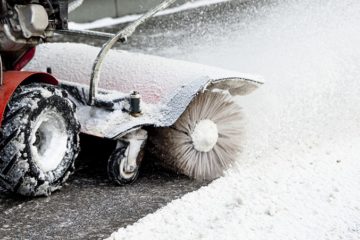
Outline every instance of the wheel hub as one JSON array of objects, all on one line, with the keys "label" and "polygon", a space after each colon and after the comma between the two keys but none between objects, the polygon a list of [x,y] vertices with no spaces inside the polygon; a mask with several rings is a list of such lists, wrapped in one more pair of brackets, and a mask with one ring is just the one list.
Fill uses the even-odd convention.
[{"label": "wheel hub", "polygon": [[126,157],[122,159],[119,166],[120,174],[124,179],[131,179],[136,173],[135,169],[130,169],[132,170],[131,172],[129,168],[128,170],[126,166],[127,158],[128,157]]},{"label": "wheel hub", "polygon": [[63,118],[53,110],[51,111],[46,111],[40,114],[37,118],[33,125],[30,141],[31,145],[30,147],[31,153],[33,159],[41,170],[45,172],[52,171],[56,169],[61,162],[64,157],[66,151],[67,145],[67,139],[66,124]]},{"label": "wheel hub", "polygon": [[197,123],[191,136],[194,147],[197,151],[204,152],[208,152],[213,149],[213,148],[216,144],[218,139],[218,130],[217,126],[213,121],[208,119],[203,119],[205,120],[202,120]]}]

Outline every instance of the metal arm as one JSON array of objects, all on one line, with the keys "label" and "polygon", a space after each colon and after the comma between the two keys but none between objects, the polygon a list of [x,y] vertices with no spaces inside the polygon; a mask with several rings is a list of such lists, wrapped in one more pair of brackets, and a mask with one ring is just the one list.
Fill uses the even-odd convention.
[{"label": "metal arm", "polygon": [[[107,40],[114,37],[115,35],[115,34],[103,32],[88,30],[79,30],[67,29],[63,29],[61,30],[56,30],[55,33],[63,35],[77,36],[81,35],[85,37],[96,38],[106,39]],[[56,40],[49,39],[47,42],[52,42],[52,41],[56,42]]]},{"label": "metal arm", "polygon": [[130,24],[122,30],[118,32],[115,36],[103,45],[93,64],[90,82],[89,100],[88,105],[94,105],[99,81],[101,68],[104,61],[106,55],[116,42],[120,40],[120,41],[125,42],[127,38],[131,36],[138,26],[145,22],[154,15],[158,12],[166,8],[177,0],[165,0],[160,4],[155,7],[146,13],[138,19]]}]

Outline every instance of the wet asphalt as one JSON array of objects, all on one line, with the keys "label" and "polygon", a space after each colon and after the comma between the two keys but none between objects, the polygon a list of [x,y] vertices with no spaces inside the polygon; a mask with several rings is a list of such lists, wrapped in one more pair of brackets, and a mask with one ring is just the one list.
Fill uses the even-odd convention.
[{"label": "wet asphalt", "polygon": [[[87,136],[82,136],[81,141],[82,151],[76,162],[77,168],[75,174],[71,176],[66,185],[61,190],[46,198],[21,198],[10,194],[0,189],[0,239],[102,239],[107,237],[113,232],[132,223],[164,206],[171,201],[208,184],[208,182],[198,182],[156,166],[155,161],[148,153],[144,161],[138,181],[131,185],[123,187],[115,186],[107,180],[106,171],[106,161],[114,147],[114,143],[109,140],[102,140]],[[178,48],[178,42],[193,41],[193,45],[201,43],[194,41],[210,34],[200,29],[226,21],[227,24],[238,20],[245,10],[256,8],[260,1],[251,1],[247,3],[237,0],[231,2],[216,4],[209,7],[155,18],[139,28],[138,30],[126,45],[116,46],[122,49],[130,50],[166,56],[170,56],[174,53],[180,54],[190,50]],[[64,36],[66,37],[57,37],[57,41],[71,41],[87,43],[98,46],[102,44],[104,40]],[[124,25],[97,29],[102,31],[115,32]],[[215,29],[210,35],[217,34]]]},{"label": "wet asphalt", "polygon": [[169,202],[208,183],[194,181],[186,177],[168,171],[153,164],[155,160],[147,153],[138,181],[128,186],[115,186],[107,179],[106,170],[106,160],[115,146],[112,141],[86,136],[81,137],[82,152],[77,160],[77,170],[62,189],[48,197],[34,198],[22,198],[0,190],[0,239],[101,239],[106,238],[117,229],[133,223],[144,216],[164,206]]}]

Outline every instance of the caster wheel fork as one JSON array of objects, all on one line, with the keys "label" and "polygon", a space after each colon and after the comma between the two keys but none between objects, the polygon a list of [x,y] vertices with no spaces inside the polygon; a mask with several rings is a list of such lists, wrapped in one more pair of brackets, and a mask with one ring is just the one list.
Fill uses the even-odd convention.
[{"label": "caster wheel fork", "polygon": [[147,133],[144,129],[140,129],[129,133],[117,140],[117,144],[116,148],[111,155],[108,161],[108,165],[107,170],[109,178],[111,181],[118,185],[123,185],[130,184],[136,181],[138,177],[139,173],[139,169],[144,155],[144,148],[146,143],[147,137]]}]

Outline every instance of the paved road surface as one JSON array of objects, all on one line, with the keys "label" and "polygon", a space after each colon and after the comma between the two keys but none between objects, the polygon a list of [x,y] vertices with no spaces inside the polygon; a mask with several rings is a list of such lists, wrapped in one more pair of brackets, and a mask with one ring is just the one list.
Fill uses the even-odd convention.
[{"label": "paved road surface", "polygon": [[[157,210],[172,200],[180,197],[184,194],[197,189],[206,183],[197,182],[156,167],[151,164],[152,159],[147,156],[141,175],[136,183],[130,186],[120,187],[112,185],[106,178],[106,167],[105,162],[113,146],[112,142],[106,141],[100,142],[93,138],[83,138],[83,151],[79,158],[77,171],[63,189],[47,198],[23,199],[0,191],[0,239],[100,239],[108,236],[120,227],[133,223],[142,217]],[[95,153],[102,148],[103,154]]]}]

